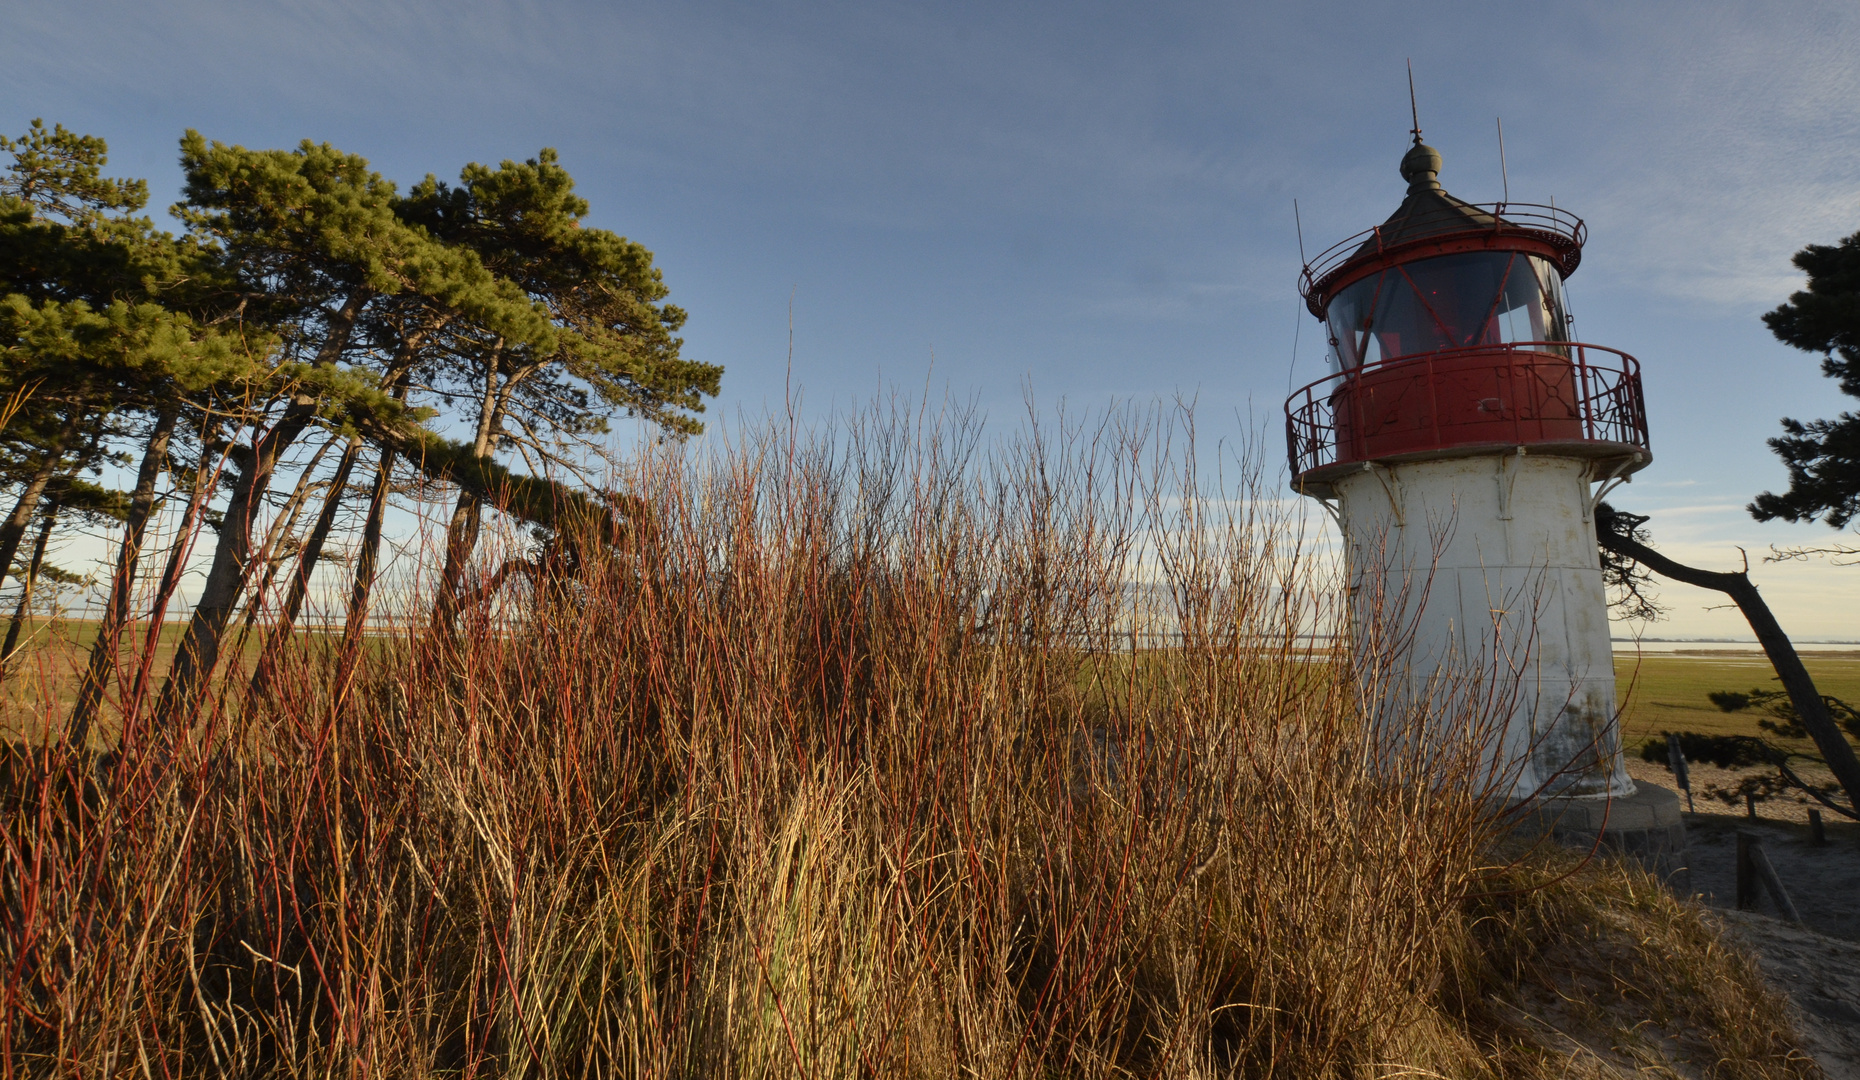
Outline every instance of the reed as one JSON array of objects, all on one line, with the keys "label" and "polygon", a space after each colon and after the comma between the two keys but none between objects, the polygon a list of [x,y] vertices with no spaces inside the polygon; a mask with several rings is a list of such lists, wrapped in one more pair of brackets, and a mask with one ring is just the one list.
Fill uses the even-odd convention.
[{"label": "reed", "polygon": [[[118,701],[118,746],[101,760],[51,745],[15,752],[6,792],[0,1076],[979,1077],[1529,1075],[1549,1060],[1491,1005],[1529,977],[1520,942],[1570,909],[1538,900],[1587,872],[1525,880],[1551,855],[1499,856],[1503,822],[1474,778],[1489,724],[1478,694],[1445,694],[1391,737],[1373,724],[1393,647],[1347,655],[1312,633],[1338,625],[1341,571],[1247,453],[1213,478],[1198,472],[1191,417],[1158,411],[1048,424],[990,442],[971,419],[880,408],[818,430],[775,421],[726,446],[655,450],[611,479],[633,516],[523,552],[525,573],[485,571],[450,634],[410,621],[348,654],[333,637],[287,649],[260,694],[235,670],[185,725],[158,731],[135,701]],[[1808,1075],[1774,1040],[1745,1039],[1722,1075]]]}]

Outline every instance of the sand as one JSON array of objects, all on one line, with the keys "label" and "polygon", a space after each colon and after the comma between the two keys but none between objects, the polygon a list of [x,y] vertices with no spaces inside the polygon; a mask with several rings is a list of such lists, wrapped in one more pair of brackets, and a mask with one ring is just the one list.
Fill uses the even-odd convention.
[{"label": "sand", "polygon": [[[1823,809],[1829,844],[1812,847],[1806,822],[1809,803],[1790,798],[1759,803],[1757,820],[1714,799],[1695,798],[1698,812],[1685,815],[1692,893],[1719,912],[1731,936],[1755,953],[1767,979],[1793,1003],[1802,1046],[1833,1080],[1860,1080],[1860,824]],[[1740,832],[1757,837],[1804,922],[1799,926],[1786,922],[1767,894],[1761,895],[1757,912],[1735,911],[1735,841]],[[1706,783],[1735,783],[1736,775],[1706,766],[1693,768],[1694,792],[1701,794]],[[1671,773],[1653,764],[1633,761],[1629,772],[1650,782],[1671,786]]]},{"label": "sand", "polygon": [[1816,1061],[1831,1080],[1860,1080],[1860,944],[1819,934],[1764,914],[1728,911],[1721,914],[1732,937],[1755,953],[1766,978],[1794,1004],[1800,1047]]}]

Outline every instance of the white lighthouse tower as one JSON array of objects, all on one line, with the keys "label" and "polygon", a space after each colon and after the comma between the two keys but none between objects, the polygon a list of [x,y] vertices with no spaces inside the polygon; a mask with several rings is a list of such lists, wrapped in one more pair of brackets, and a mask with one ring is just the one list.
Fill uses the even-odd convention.
[{"label": "white lighthouse tower", "polygon": [[1346,539],[1359,641],[1376,625],[1396,628],[1399,691],[1411,704],[1439,694],[1443,676],[1479,682],[1501,714],[1484,755],[1489,779],[1513,800],[1552,800],[1579,833],[1650,829],[1655,835],[1620,838],[1631,848],[1682,845],[1675,799],[1669,812],[1658,788],[1637,795],[1620,758],[1608,617],[1593,520],[1601,492],[1651,462],[1638,363],[1620,351],[1572,341],[1562,282],[1579,266],[1586,231],[1579,218],[1554,207],[1515,203],[1473,205],[1448,194],[1440,184],[1441,157],[1417,132],[1400,168],[1408,195],[1387,222],[1329,248],[1305,266],[1301,287],[1309,309],[1328,328],[1334,373],[1294,394],[1286,406],[1293,485],[1334,508]]}]

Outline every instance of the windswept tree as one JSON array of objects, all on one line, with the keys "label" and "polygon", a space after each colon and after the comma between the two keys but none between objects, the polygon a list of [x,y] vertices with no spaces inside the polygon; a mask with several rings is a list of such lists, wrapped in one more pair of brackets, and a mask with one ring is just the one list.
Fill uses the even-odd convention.
[{"label": "windswept tree", "polygon": [[[1628,617],[1657,618],[1660,608],[1646,592],[1648,572],[1728,595],[1745,616],[1777,672],[1796,723],[1814,741],[1853,807],[1841,811],[1860,816],[1860,760],[1845,738],[1829,703],[1835,700],[1820,694],[1789,640],[1745,571],[1717,572],[1684,565],[1656,552],[1644,527],[1647,517],[1618,511],[1603,502],[1597,509],[1596,522],[1605,579]],[[1860,397],[1860,232],[1834,246],[1810,245],[1795,255],[1794,264],[1808,275],[1808,286],[1763,318],[1779,341],[1823,356],[1823,370],[1849,396]],[[1833,420],[1781,420],[1785,435],[1767,441],[1789,470],[1790,488],[1783,493],[1762,492],[1746,509],[1758,520],[1817,521],[1841,530],[1860,517],[1860,416],[1846,411]],[[1776,557],[1789,558],[1815,554],[1860,555],[1860,548],[1840,543],[1826,546],[1785,549]]]},{"label": "windswept tree", "polygon": [[[1810,245],[1794,255],[1793,264],[1808,275],[1807,288],[1764,316],[1764,322],[1781,342],[1822,356],[1822,370],[1849,397],[1860,398],[1860,232],[1832,246]],[[1783,418],[1784,435],[1769,440],[1769,445],[1788,468],[1790,487],[1781,494],[1764,491],[1747,508],[1758,521],[1823,522],[1836,529],[1844,529],[1860,517],[1860,413],[1842,412],[1836,418],[1805,421]],[[1860,547],[1838,543],[1824,547],[1793,549],[1785,554],[1860,555]]]},{"label": "windswept tree", "polygon": [[185,201],[174,210],[196,236],[221,252],[231,283],[225,299],[245,317],[278,329],[283,341],[277,394],[257,406],[249,441],[233,446],[228,496],[212,562],[157,708],[168,717],[188,708],[216,663],[223,633],[249,582],[255,525],[274,473],[294,443],[313,426],[398,431],[410,419],[388,391],[368,334],[373,305],[384,298],[413,294],[463,311],[516,339],[546,335],[548,322],[521,294],[495,280],[469,251],[438,242],[395,214],[396,190],[360,157],[307,141],[294,150],[254,150],[210,142],[192,130],[182,139]]},{"label": "windswept tree", "polygon": [[165,468],[175,426],[186,408],[201,409],[202,394],[217,388],[239,396],[241,383],[262,368],[267,342],[252,339],[238,326],[209,326],[200,302],[218,266],[213,252],[154,228],[148,218],[134,215],[147,202],[144,182],[105,178],[105,141],[35,121],[27,135],[0,141],[13,158],[0,183],[0,344],[8,360],[0,375],[0,390],[12,405],[0,436],[0,466],[18,493],[0,526],[0,566],[13,566],[29,519],[41,514],[40,539],[24,566],[30,579],[62,510],[87,510],[85,492],[104,457],[134,461],[138,452],[147,482],[118,501],[98,490],[89,501],[117,501],[125,529],[102,628],[79,698],[78,731],[81,738],[111,664],[136,570],[141,540],[154,504],[154,478]]},{"label": "windswept tree", "polygon": [[1630,589],[1630,599],[1638,598],[1646,577],[1635,566],[1675,581],[1726,594],[1744,615],[1773,666],[1805,733],[1812,738],[1828,767],[1848,797],[1849,809],[1829,804],[1841,812],[1860,818],[1860,761],[1829,709],[1829,700],[1819,692],[1788,637],[1745,570],[1730,572],[1709,571],[1677,562],[1654,549],[1644,528],[1648,517],[1621,512],[1604,502],[1596,508],[1595,526],[1609,584]]},{"label": "windswept tree", "polygon": [[[404,198],[360,157],[307,141],[293,150],[256,150],[210,142],[192,130],[181,141],[185,199],[172,209],[186,229],[178,238],[136,215],[147,202],[144,182],[106,178],[104,141],[35,122],[25,137],[0,141],[14,159],[0,187],[0,479],[11,500],[0,508],[0,565],[33,577],[58,517],[105,458],[135,475],[130,490],[104,494],[123,523],[100,632],[79,685],[69,732],[81,742],[94,728],[133,609],[146,535],[163,498],[173,498],[180,520],[148,614],[157,625],[175,594],[201,524],[215,528],[202,590],[161,690],[155,714],[173,720],[197,706],[237,608],[272,613],[253,685],[261,684],[284,646],[362,463],[374,461],[350,601],[347,655],[357,651],[396,465],[458,490],[437,611],[446,627],[487,506],[552,530],[568,518],[613,517],[617,503],[590,493],[580,467],[616,415],[636,416],[678,435],[697,431],[703,396],[716,394],[721,368],[680,358],[682,311],[664,302],[667,291],[647,249],[608,231],[582,227],[588,208],[550,151],[527,163],[467,167],[457,188],[429,179]],[[147,645],[124,708],[139,709],[150,655]],[[275,610],[263,594],[288,564]]]},{"label": "windswept tree", "polygon": [[[503,451],[516,454],[531,475],[579,475],[579,454],[607,432],[611,416],[637,417],[679,437],[703,430],[695,415],[719,389],[722,367],[683,358],[677,333],[686,319],[685,311],[664,301],[669,292],[647,248],[608,230],[583,226],[590,205],[574,193],[574,182],[551,149],[531,160],[465,167],[455,187],[428,176],[400,206],[401,214],[443,240],[472,249],[500,280],[512,282],[549,315],[552,333],[545,338],[516,339],[488,327],[456,322],[424,374],[437,392],[465,403],[473,457],[486,463]],[[448,525],[446,556],[433,619],[442,632],[453,617],[459,589],[482,527],[483,498],[462,488]]]},{"label": "windswept tree", "polygon": [[148,201],[145,182],[103,177],[108,151],[103,140],[37,121],[19,138],[0,137],[0,149],[12,157],[0,181],[0,353],[0,396],[10,403],[0,441],[0,465],[17,494],[0,525],[0,572],[11,571],[29,525],[54,479],[88,464],[71,459],[80,446],[100,447],[111,408],[104,402],[123,385],[123,367],[145,357],[150,335],[160,335],[164,313],[158,306],[133,304],[145,297],[146,255],[159,244],[144,220],[130,217]]}]

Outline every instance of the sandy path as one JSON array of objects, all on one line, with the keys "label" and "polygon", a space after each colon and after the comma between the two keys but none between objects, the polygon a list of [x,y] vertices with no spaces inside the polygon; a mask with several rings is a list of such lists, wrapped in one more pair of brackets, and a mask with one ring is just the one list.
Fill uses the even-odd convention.
[{"label": "sandy path", "polygon": [[[1828,823],[1829,844],[1823,848],[1809,845],[1806,825],[1715,814],[1687,814],[1686,825],[1692,890],[1713,907],[1732,908],[1735,897],[1735,843],[1740,831],[1757,837],[1808,928],[1830,937],[1860,943],[1860,823]],[[1760,899],[1760,910],[1772,915],[1781,915],[1766,893]]]},{"label": "sandy path", "polygon": [[1801,1048],[1814,1058],[1831,1080],[1860,1080],[1860,944],[1819,934],[1762,914],[1728,911],[1722,914],[1733,936],[1756,954],[1766,977],[1789,997],[1796,1009]]},{"label": "sandy path", "polygon": [[[1760,819],[1752,820],[1737,812],[1686,814],[1691,889],[1702,901],[1719,910],[1733,936],[1756,954],[1767,978],[1794,1003],[1803,1046],[1833,1080],[1860,1080],[1860,824],[1826,813],[1828,845],[1810,846],[1804,806],[1759,804]],[[1785,922],[1766,893],[1757,912],[1733,911],[1735,896],[1735,844],[1740,831],[1756,836],[1804,920],[1803,927]]]}]

